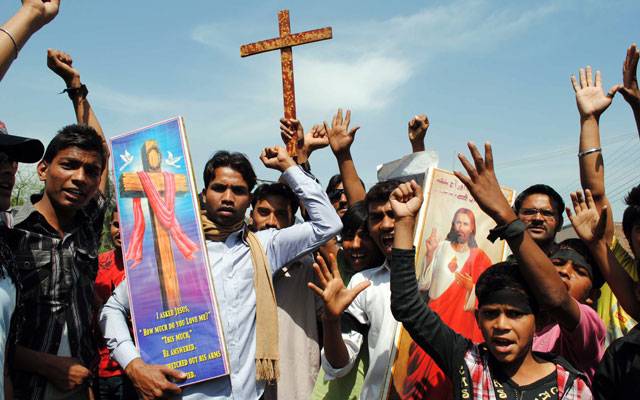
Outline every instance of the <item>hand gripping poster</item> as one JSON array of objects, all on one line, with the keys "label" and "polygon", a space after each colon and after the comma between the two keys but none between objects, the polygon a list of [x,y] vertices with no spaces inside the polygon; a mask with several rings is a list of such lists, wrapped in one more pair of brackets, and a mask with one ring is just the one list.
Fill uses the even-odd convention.
[{"label": "hand gripping poster", "polygon": [[136,344],[144,361],[151,364],[163,364],[186,373],[188,378],[182,385],[187,385],[228,374],[228,364],[200,220],[198,200],[182,117],[178,117],[112,138],[111,147],[114,163],[115,190],[120,219],[122,246],[130,299],[130,306]]},{"label": "hand gripping poster", "polygon": [[[425,301],[440,317],[446,324],[459,333],[477,343],[483,340],[475,319],[474,311],[476,307],[475,284],[480,274],[493,264],[505,260],[508,249],[504,241],[490,242],[486,237],[496,223],[482,211],[464,185],[451,172],[431,167],[426,175],[424,187],[424,203],[418,218],[414,240],[416,251],[416,276],[420,292]],[[385,399],[452,399],[452,385],[433,360],[416,344],[399,323],[387,378]],[[511,204],[514,198],[514,190],[502,188],[507,201]]]}]

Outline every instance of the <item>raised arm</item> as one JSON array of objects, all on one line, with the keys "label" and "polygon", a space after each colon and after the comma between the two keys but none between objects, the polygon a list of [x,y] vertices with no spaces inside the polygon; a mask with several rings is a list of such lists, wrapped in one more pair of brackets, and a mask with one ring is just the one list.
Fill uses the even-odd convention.
[{"label": "raised arm", "polygon": [[615,94],[615,86],[605,95],[603,90],[600,70],[596,72],[594,82],[591,67],[579,68],[579,80],[574,76],[570,76],[576,96],[577,107],[580,115],[580,138],[578,156],[582,189],[590,189],[598,210],[606,209],[608,214],[605,238],[609,244],[613,238],[614,230],[613,217],[610,205],[605,193],[604,165],[600,139],[599,126],[600,116],[610,105]]},{"label": "raised arm", "polygon": [[85,86],[82,84],[79,71],[73,65],[73,60],[70,55],[59,50],[49,49],[47,53],[47,64],[50,69],[64,80],[70,98],[73,104],[74,110],[78,124],[83,124],[92,127],[102,138],[107,158],[105,162],[106,166],[102,173],[99,189],[102,194],[106,193],[108,178],[108,170],[109,148],[101,126],[86,96]]},{"label": "raised arm", "polygon": [[412,152],[419,152],[425,150],[425,146],[424,142],[427,130],[429,126],[429,121],[426,115],[421,114],[415,116],[409,121],[408,126],[408,134],[409,138],[412,148]]},{"label": "raised arm", "polygon": [[309,157],[313,151],[329,146],[329,143],[327,133],[323,125],[319,124],[314,125],[307,133],[304,133],[301,123],[295,119],[283,119],[280,120],[281,136],[285,144],[290,142],[294,133],[297,133],[298,140],[296,144],[296,162],[300,165],[308,164]]},{"label": "raised arm", "polygon": [[349,352],[342,336],[341,318],[344,312],[359,294],[370,285],[370,281],[364,281],[351,288],[346,288],[340,275],[335,257],[331,253],[328,257],[330,269],[328,269],[323,257],[317,257],[317,262],[313,265],[318,281],[318,286],[310,281],[307,286],[324,301],[323,325],[323,352],[324,356],[334,369],[343,368],[349,364],[350,358]]},{"label": "raised arm", "polygon": [[286,149],[276,146],[263,149],[260,159],[267,168],[274,169],[282,173],[280,180],[289,186],[304,206],[308,215],[308,220],[303,223],[294,225],[283,229],[262,231],[257,233],[258,238],[262,239],[274,272],[291,261],[314,250],[339,233],[342,228],[342,223],[321,187],[312,177],[303,171],[287,153]]},{"label": "raised arm", "polygon": [[330,129],[326,122],[324,123],[325,129],[328,133],[329,143],[334,154],[337,160],[347,199],[350,206],[359,201],[364,200],[366,193],[365,189],[357,172],[350,150],[359,127],[355,127],[349,130],[351,113],[348,109],[343,120],[342,109],[338,109],[337,113],[333,118]]},{"label": "raised arm", "polygon": [[638,86],[637,75],[637,67],[640,56],[640,52],[634,42],[627,50],[626,58],[623,64],[623,83],[616,86],[616,90],[621,93],[632,109],[637,127],[638,133],[640,136],[640,90]]},{"label": "raised arm", "polygon": [[448,377],[452,377],[457,363],[468,348],[470,342],[447,326],[425,303],[418,292],[418,286],[415,275],[415,251],[413,245],[413,240],[415,221],[423,201],[422,188],[413,181],[401,184],[390,194],[390,202],[395,215],[394,242],[392,256],[390,260],[391,276],[390,280],[391,296],[391,309],[395,319],[403,324],[415,342],[429,354]]},{"label": "raised arm", "polygon": [[0,27],[0,81],[2,79],[12,63],[18,56],[19,52],[33,34],[49,22],[54,19],[58,12],[60,4],[60,0],[23,0],[22,5],[16,14]]},{"label": "raised arm", "polygon": [[598,210],[590,191],[586,189],[584,197],[581,192],[571,194],[575,215],[567,207],[567,213],[576,233],[586,243],[602,274],[624,310],[636,320],[640,320],[640,304],[635,295],[636,284],[619,263],[609,247],[610,241],[606,237],[604,228],[608,225],[606,220],[611,217],[607,209]]},{"label": "raised arm", "polygon": [[570,295],[559,274],[551,261],[534,241],[524,227],[519,227],[517,216],[508,203],[500,187],[494,172],[492,151],[489,143],[485,143],[485,160],[474,144],[470,142],[468,145],[474,164],[473,166],[461,153],[458,157],[467,172],[467,176],[460,172],[455,172],[456,176],[464,183],[482,210],[497,222],[498,227],[504,227],[508,226],[516,229],[504,238],[519,261],[520,270],[529,285],[541,307],[547,309],[558,322],[562,328],[573,331],[580,321],[580,311],[578,303]]}]

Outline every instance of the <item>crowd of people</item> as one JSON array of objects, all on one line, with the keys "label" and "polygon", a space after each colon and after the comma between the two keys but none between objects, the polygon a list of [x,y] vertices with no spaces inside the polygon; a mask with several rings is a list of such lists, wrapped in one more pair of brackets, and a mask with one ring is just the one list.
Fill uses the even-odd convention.
[{"label": "crowd of people", "polygon": [[[475,215],[465,207],[455,212],[447,238],[439,244],[432,232],[424,260],[416,260],[414,234],[424,191],[415,181],[385,180],[367,189],[358,174],[351,152],[358,127],[351,127],[351,111],[338,110],[331,123],[318,124],[305,132],[299,120],[282,119],[279,125],[284,143],[297,136],[294,156],[282,146],[266,147],[259,156],[263,165],[280,173],[279,182],[260,184],[246,155],[220,149],[208,160],[202,171],[201,220],[229,363],[229,375],[183,387],[185,372],[145,362],[134,342],[117,210],[108,214],[108,166],[110,156],[105,136],[88,100],[89,92],[69,54],[49,48],[47,66],[64,81],[77,121],[60,129],[46,147],[38,139],[15,136],[0,122],[0,369],[0,392],[8,399],[128,399],[132,398],[239,399],[380,399],[384,394],[393,399],[629,399],[640,386],[640,291],[640,185],[629,188],[622,223],[630,254],[615,235],[612,205],[607,198],[599,122],[618,93],[630,105],[640,135],[640,92],[637,81],[638,47],[630,45],[623,64],[622,82],[605,93],[600,72],[585,67],[572,79],[580,127],[578,149],[581,189],[570,194],[571,207],[566,207],[561,195],[545,183],[523,188],[511,206],[505,197],[496,176],[491,144],[484,143],[484,155],[473,142],[468,143],[470,158],[459,154],[462,170],[454,173],[495,225],[487,239],[506,241],[512,254],[504,261],[493,264],[476,242]],[[23,0],[21,9],[0,27],[0,80],[31,36],[57,16],[61,0]],[[389,386],[387,376],[399,321],[416,344],[410,363],[426,365],[401,388]],[[10,204],[18,163],[37,163],[37,175],[45,187],[18,207]],[[327,146],[336,158],[339,172],[323,188],[311,172],[310,155]],[[429,119],[419,114],[408,122],[408,137],[414,153],[424,152]],[[556,241],[565,213],[578,238]],[[450,269],[450,284],[440,286],[435,266],[441,264]],[[111,250],[100,253],[102,235],[111,237]],[[460,314],[462,307],[476,318],[463,320]],[[416,263],[426,266],[416,280]],[[451,263],[457,254],[466,254],[462,262]]]}]

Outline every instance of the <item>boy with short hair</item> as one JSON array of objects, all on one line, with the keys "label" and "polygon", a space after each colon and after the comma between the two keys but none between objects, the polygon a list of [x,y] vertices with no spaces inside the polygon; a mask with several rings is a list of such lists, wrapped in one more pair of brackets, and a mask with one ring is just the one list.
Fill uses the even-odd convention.
[{"label": "boy with short hair", "polygon": [[390,201],[396,217],[393,253],[391,259],[391,308],[395,318],[402,323],[417,344],[421,346],[436,362],[453,383],[455,398],[504,399],[588,399],[592,397],[584,376],[563,359],[549,354],[532,351],[538,305],[526,284],[518,268],[511,263],[500,263],[491,267],[480,276],[476,285],[476,295],[478,302],[476,317],[485,342],[479,345],[474,344],[448,327],[420,298],[415,277],[413,238],[415,220],[423,200],[420,187],[414,181],[402,184],[392,193]]}]

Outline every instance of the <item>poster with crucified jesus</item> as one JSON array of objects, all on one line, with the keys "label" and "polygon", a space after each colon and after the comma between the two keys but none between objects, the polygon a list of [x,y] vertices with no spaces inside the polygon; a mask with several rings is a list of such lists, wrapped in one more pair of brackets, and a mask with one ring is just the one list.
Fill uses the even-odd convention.
[{"label": "poster with crucified jesus", "polygon": [[[446,324],[460,334],[477,343],[482,342],[483,338],[475,320],[474,312],[476,307],[475,284],[480,274],[493,264],[505,260],[508,247],[504,241],[491,242],[486,238],[490,230],[495,226],[495,222],[481,210],[462,182],[451,172],[436,168],[429,168],[423,179],[424,202],[419,214],[414,239],[416,250],[416,275],[418,286],[427,306],[437,313]],[[414,343],[407,331],[398,323],[383,399],[452,399],[453,390],[450,382],[434,361],[418,346]],[[502,187],[503,193],[510,204],[514,198],[514,190]],[[391,176],[402,180],[402,176]]]},{"label": "poster with crucified jesus", "polygon": [[151,364],[163,364],[186,373],[188,378],[181,386],[226,375],[229,371],[217,305],[208,265],[206,248],[201,227],[197,192],[182,118],[178,117],[112,138],[111,149],[114,162],[115,191],[120,219],[122,250],[129,291],[130,307],[136,343],[145,362]]}]

